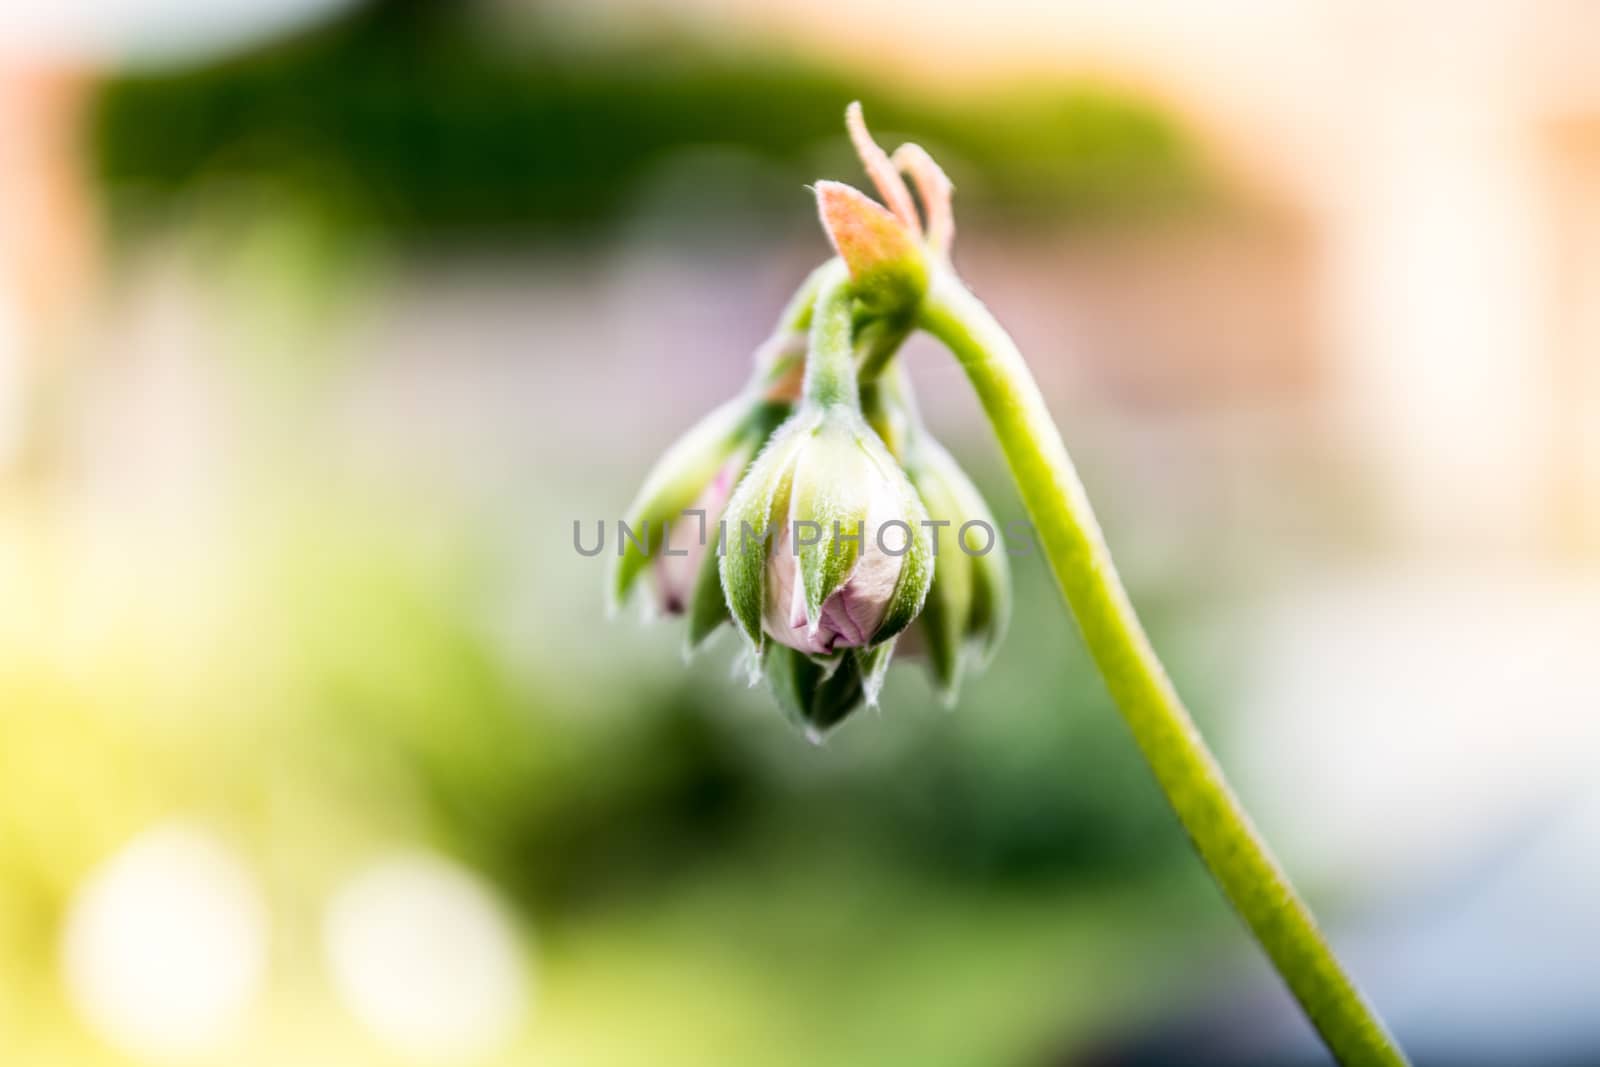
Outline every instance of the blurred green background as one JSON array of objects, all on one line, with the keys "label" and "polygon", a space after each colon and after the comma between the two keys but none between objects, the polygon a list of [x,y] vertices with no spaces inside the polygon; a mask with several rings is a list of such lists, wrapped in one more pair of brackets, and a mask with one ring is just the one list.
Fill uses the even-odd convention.
[{"label": "blurred green background", "polygon": [[[348,1017],[322,962],[334,933],[317,916],[353,872],[408,848],[472,873],[509,917],[516,1010],[440,1027],[444,1057],[503,1063],[982,1063],[1036,1061],[1171,991],[1162,965],[1232,934],[1103,696],[1035,557],[1019,561],[1015,632],[992,670],[946,712],[913,667],[895,672],[885,710],[813,749],[730,670],[731,640],[685,670],[671,628],[601,618],[601,571],[566,547],[571,521],[617,513],[662,436],[697,413],[675,402],[633,437],[615,420],[688,368],[646,351],[576,433],[547,435],[488,493],[435,468],[353,457],[346,406],[385,355],[339,341],[415,264],[592,260],[644,242],[642,257],[821,257],[804,181],[854,172],[839,125],[844,102],[865,95],[881,128],[912,130],[974,176],[961,206],[973,226],[1134,226],[1213,202],[1181,127],[1147,100],[1087,81],[1035,84],[930,104],[851,70],[792,55],[712,48],[687,39],[574,42],[550,31],[507,42],[478,9],[455,4],[383,3],[220,61],[105,78],[91,95],[89,153],[114,260],[159,245],[227,311],[201,373],[229,416],[187,494],[147,483],[116,508],[117,544],[42,505],[12,530],[33,598],[55,621],[12,646],[4,673],[3,987],[15,1011],[3,1037],[13,1062],[159,1060],[187,1042],[183,1022],[85,1031],[74,998],[133,994],[54,975],[57,934],[85,877],[140,834],[179,834],[178,854],[216,838],[249,872],[273,919],[264,979],[222,1055],[228,1063],[405,1062],[433,1047],[380,1014],[376,1034]],[[563,405],[558,383],[582,351],[519,351],[532,372],[517,405],[531,423]],[[736,162],[674,184],[662,166],[705,144],[737,150]],[[1151,624],[1174,637],[1202,590],[1167,590],[1150,602]],[[40,430],[40,500],[57,498],[61,424]],[[729,366],[761,336],[740,329],[692,339]],[[1020,514],[998,470],[983,479],[1008,515]],[[1207,667],[1190,688],[1202,708],[1221,680]],[[435,998],[470,995],[469,989],[417,974]],[[618,234],[618,219],[644,213],[644,235]],[[777,314],[778,295],[747,311],[752,323]],[[708,375],[706,395],[730,391],[738,377]],[[427,451],[426,419],[406,431]]]},{"label": "blurred green background", "polygon": [[[1285,163],[1292,137],[1242,151],[1182,78],[1001,48],[975,76],[959,42],[904,57],[850,41],[851,9],[808,38],[757,6],[560,5],[386,0],[171,54],[20,52],[0,66],[15,153],[0,232],[9,234],[0,521],[0,1059],[15,1064],[999,1064],[1185,1062],[1141,1046],[1250,991],[1292,1038],[1220,1054],[1222,1062],[1296,1062],[1317,1055],[1195,860],[1119,724],[1036,555],[1014,559],[1017,613],[997,660],[945,710],[914,663],[893,670],[882,706],[812,747],[735,674],[729,638],[685,668],[677,627],[603,615],[603,563],[572,552],[572,522],[616,519],[660,448],[743,381],[747,358],[807,268],[827,254],[804,183],[823,177],[860,182],[840,116],[858,98],[885,143],[915,137],[945,163],[958,184],[958,262],[1028,351],[1103,515],[1145,621],[1190,704],[1326,915],[1384,912],[1479,847],[1451,834],[1462,794],[1520,813],[1537,805],[1464,771],[1428,790],[1429,732],[1346,690],[1352,677],[1448,676],[1462,660],[1452,599],[1435,614],[1339,601],[1352,590],[1391,595],[1447,528],[1459,559],[1560,561],[1527,614],[1577,591],[1592,544],[1581,463],[1546,524],[1504,538],[1486,505],[1412,521],[1407,443],[1427,434],[1377,429],[1397,381],[1362,376],[1356,333],[1324,330],[1344,215]],[[955,368],[929,344],[907,354],[932,420],[1006,524],[1022,512]],[[1584,694],[1584,652],[1530,635],[1557,699]],[[139,27],[228,19],[167,1],[121,12]],[[1382,659],[1409,635],[1437,635],[1435,660]],[[1540,752],[1592,752],[1576,718]],[[1555,753],[1517,781],[1571,783]],[[1595,600],[1585,591],[1560,627],[1581,635]],[[1461,752],[1508,742],[1461,724]],[[1026,37],[1030,17],[1008,7],[994,18]],[[1411,974],[1373,955],[1379,986]],[[1328,648],[1309,665],[1273,652]],[[1413,791],[1436,797],[1385,821]]]}]

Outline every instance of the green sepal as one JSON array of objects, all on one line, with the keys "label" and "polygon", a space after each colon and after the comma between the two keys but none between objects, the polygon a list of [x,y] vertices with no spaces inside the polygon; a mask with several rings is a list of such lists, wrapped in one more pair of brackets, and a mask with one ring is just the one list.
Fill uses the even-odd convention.
[{"label": "green sepal", "polygon": [[920,497],[906,475],[888,454],[882,443],[874,437],[873,442],[881,462],[890,464],[897,475],[897,491],[901,498],[898,511],[910,528],[911,534],[897,582],[884,616],[870,643],[872,647],[898,636],[915,620],[923,609],[935,572],[931,538],[926,523],[928,514]]},{"label": "green sepal", "polygon": [[844,407],[831,407],[796,464],[791,515],[816,524],[814,544],[796,545],[808,624],[815,628],[825,601],[849,579],[861,555],[863,538],[871,535],[863,529],[873,494],[883,482],[871,463],[862,440],[873,435],[860,416]]},{"label": "green sepal", "polygon": [[855,660],[862,679],[863,696],[868,707],[877,707],[880,695],[894,651],[895,639],[891,639],[870,648],[852,650],[850,654]]},{"label": "green sepal", "polygon": [[803,728],[810,739],[820,741],[826,732],[844,719],[861,705],[864,697],[863,678],[856,656],[847,652],[821,661],[777,642],[771,642],[763,654],[763,668],[769,689],[782,710],[794,722]]},{"label": "green sepal", "polygon": [[869,310],[898,317],[912,314],[927,292],[929,277],[926,257],[917,235],[888,209],[847,184],[821,180],[815,185],[822,225],[849,271],[856,298]]},{"label": "green sepal", "polygon": [[718,562],[719,580],[730,617],[752,647],[759,651],[765,644],[761,623],[765,599],[765,578],[768,549],[780,532],[777,524],[787,515],[795,452],[816,422],[808,411],[791,416],[772,436],[737,486],[724,513],[727,529],[725,549]]}]

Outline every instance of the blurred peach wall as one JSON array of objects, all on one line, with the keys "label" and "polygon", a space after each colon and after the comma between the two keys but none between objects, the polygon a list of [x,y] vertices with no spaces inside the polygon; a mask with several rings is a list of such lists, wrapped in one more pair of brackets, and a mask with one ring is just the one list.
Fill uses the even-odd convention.
[{"label": "blurred peach wall", "polygon": [[81,143],[81,120],[90,83],[85,74],[70,67],[0,67],[0,472],[21,459],[30,432],[31,402],[43,388],[52,363],[67,344],[95,274],[95,213]]}]

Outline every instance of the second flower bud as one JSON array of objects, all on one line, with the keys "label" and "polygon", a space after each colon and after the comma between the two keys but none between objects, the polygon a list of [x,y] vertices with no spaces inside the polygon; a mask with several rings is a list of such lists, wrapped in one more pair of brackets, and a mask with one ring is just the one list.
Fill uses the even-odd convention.
[{"label": "second flower bud", "polygon": [[876,647],[901,633],[921,611],[934,571],[926,511],[909,479],[856,409],[839,404],[805,407],[776,432],[743,480],[726,510],[728,547],[721,561],[722,583],[733,619],[759,653],[769,639],[813,656],[828,656],[844,650]]}]

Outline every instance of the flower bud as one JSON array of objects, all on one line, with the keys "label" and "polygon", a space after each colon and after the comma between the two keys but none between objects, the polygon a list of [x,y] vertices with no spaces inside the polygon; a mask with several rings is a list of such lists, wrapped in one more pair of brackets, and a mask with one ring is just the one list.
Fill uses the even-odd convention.
[{"label": "flower bud", "polygon": [[976,488],[949,453],[925,431],[919,430],[908,445],[905,470],[938,528],[937,563],[933,583],[912,637],[927,654],[934,681],[949,702],[954,700],[966,658],[973,658],[980,667],[988,661],[1003,636],[1010,614],[1010,576],[1008,558],[993,516]]},{"label": "flower bud", "polygon": [[734,621],[758,652],[771,640],[819,658],[848,649],[876,647],[903,631],[921,610],[933,573],[932,547],[924,522],[927,512],[903,471],[857,411],[845,405],[803,408],[777,431],[740,484],[727,508],[728,548],[721,562],[722,583]]},{"label": "flower bud", "polygon": [[717,524],[735,484],[752,452],[748,445],[739,443],[696,498],[666,529],[664,541],[654,553],[651,568],[658,610],[667,615],[684,615],[693,596],[709,547],[714,548],[717,538]]},{"label": "flower bud", "polygon": [[647,567],[653,573],[656,608],[665,615],[691,614],[690,646],[698,644],[727,617],[717,578],[714,546],[718,543],[718,523],[742,472],[764,438],[790,410],[789,404],[770,395],[770,389],[752,389],[708,414],[666,452],[652,470],[624,520],[631,537],[619,533],[611,584],[613,605],[620,605]]}]

